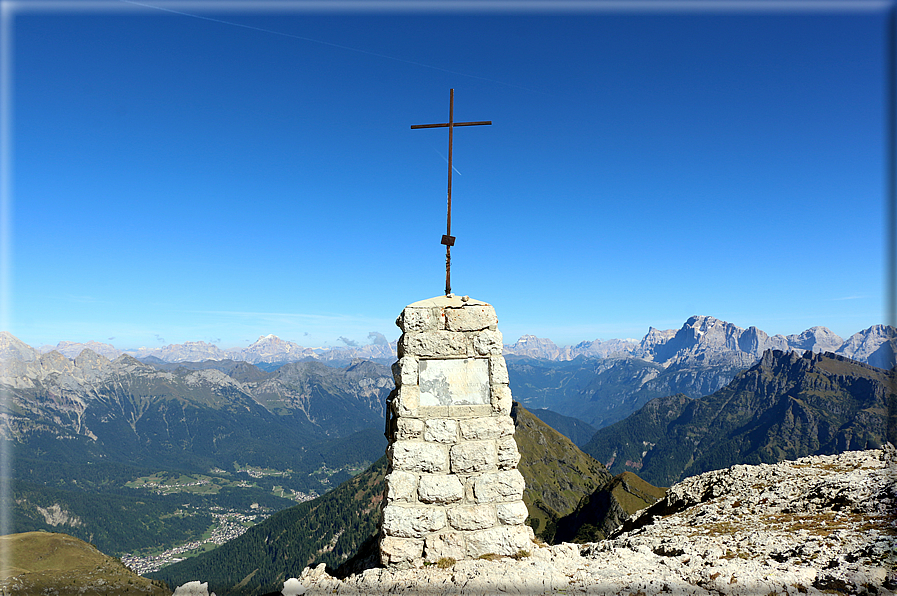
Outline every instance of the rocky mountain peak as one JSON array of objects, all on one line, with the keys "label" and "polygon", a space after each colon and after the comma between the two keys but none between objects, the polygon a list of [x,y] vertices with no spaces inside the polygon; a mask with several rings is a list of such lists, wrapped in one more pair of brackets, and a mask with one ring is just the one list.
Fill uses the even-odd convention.
[{"label": "rocky mountain peak", "polygon": [[689,318],[681,328],[669,339],[662,341],[663,334],[656,334],[649,342],[644,342],[639,352],[647,359],[664,364],[697,358],[705,361],[721,353],[741,352],[738,341],[744,330],[730,323],[708,316],[695,315]]},{"label": "rocky mountain peak", "polygon": [[0,331],[0,360],[16,360],[24,362],[30,362],[38,360],[40,356],[39,352],[26,344],[7,331]]},{"label": "rocky mountain peak", "polygon": [[[570,359],[569,354],[562,352],[554,342],[546,338],[540,338],[530,334],[521,336],[514,344],[504,346],[504,353],[507,355],[516,355],[534,358],[559,359]],[[571,348],[565,348],[563,352],[569,352]]]},{"label": "rocky mountain peak", "polygon": [[787,336],[788,343],[793,349],[804,350],[810,350],[818,352],[836,351],[845,342],[842,338],[827,328],[822,326],[815,326],[806,330],[800,334],[791,335]]},{"label": "rocky mountain peak", "polygon": [[792,351],[787,351],[770,349],[764,351],[760,360],[754,368],[773,368],[782,361],[793,363],[799,360],[806,355]]},{"label": "rocky mountain peak", "polygon": [[100,370],[108,367],[113,363],[107,358],[99,354],[88,348],[84,348],[74,359],[74,367],[81,369],[87,369]]},{"label": "rocky mountain peak", "polygon": [[128,354],[123,353],[112,362],[115,367],[119,369],[130,373],[139,370],[144,370],[149,371],[156,370],[151,366],[147,365]]},{"label": "rocky mountain peak", "polygon": [[84,349],[90,349],[94,352],[112,360],[119,356],[122,352],[110,344],[93,341],[85,342],[87,343],[64,341],[60,341],[54,349],[64,356],[68,358],[72,359],[79,355]]},{"label": "rocky mountain peak", "polygon": [[889,369],[895,367],[895,353],[897,353],[897,329],[884,325],[875,325],[853,335],[835,352],[855,360],[867,362],[872,365],[880,368]]},{"label": "rocky mountain peak", "polygon": [[67,372],[69,373],[73,371],[74,367],[72,360],[66,357],[59,352],[55,350],[41,355],[39,361],[42,368],[46,371],[50,371],[60,373]]}]

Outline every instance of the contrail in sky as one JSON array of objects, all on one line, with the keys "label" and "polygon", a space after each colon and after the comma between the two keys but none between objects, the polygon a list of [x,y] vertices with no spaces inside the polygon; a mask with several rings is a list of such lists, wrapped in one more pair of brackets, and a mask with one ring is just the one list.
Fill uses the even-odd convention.
[{"label": "contrail in sky", "polygon": [[[444,156],[437,150],[434,147],[434,151],[436,151],[448,164],[448,159]],[[460,176],[463,175],[454,167],[456,166],[452,165],[452,170]]]},{"label": "contrail in sky", "polygon": [[307,37],[254,26],[224,20],[206,16],[174,10],[170,8],[129,0],[119,0],[120,2],[143,7],[167,12],[179,15],[252,30],[334,47],[340,49],[369,55],[421,67],[435,70],[455,75],[471,78],[529,91],[534,91],[521,86],[471,74],[454,71],[440,67],[370,51]]}]

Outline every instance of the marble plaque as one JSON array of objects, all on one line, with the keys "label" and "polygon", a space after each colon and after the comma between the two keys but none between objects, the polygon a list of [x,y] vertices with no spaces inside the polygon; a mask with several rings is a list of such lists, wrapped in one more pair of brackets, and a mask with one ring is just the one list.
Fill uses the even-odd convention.
[{"label": "marble plaque", "polygon": [[466,359],[441,359],[419,360],[420,406],[442,406],[490,404],[489,371],[488,358],[468,358]]}]

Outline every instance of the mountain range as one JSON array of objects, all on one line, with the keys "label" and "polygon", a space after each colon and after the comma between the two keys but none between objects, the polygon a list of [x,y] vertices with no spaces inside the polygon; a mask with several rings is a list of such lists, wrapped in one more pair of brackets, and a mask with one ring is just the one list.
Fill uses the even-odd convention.
[{"label": "mountain range", "polygon": [[[894,368],[897,345],[897,329],[876,324],[844,340],[825,327],[815,326],[799,334],[771,336],[753,326],[746,329],[709,316],[692,316],[678,329],[660,330],[652,327],[641,340],[597,340],[559,348],[550,340],[527,336],[504,347],[515,398],[532,409],[544,408],[581,420],[598,429],[623,419],[651,399],[681,393],[693,398],[709,395],[725,386],[740,372],[755,364],[766,350],[831,352],[884,369]],[[268,334],[248,347],[223,350],[204,342],[190,342],[149,350],[131,350],[128,354],[159,368],[171,363],[196,368],[195,362],[206,361],[222,363],[204,366],[219,369],[229,375],[233,367],[226,362],[247,362],[269,372],[288,362],[315,361],[346,367],[359,357],[387,365],[394,360],[394,345],[384,342],[361,347],[336,348],[327,350],[307,348]],[[114,360],[125,354],[108,344],[60,342],[55,349],[51,346],[33,349],[6,332],[0,332],[0,359],[38,361],[42,355],[56,352],[73,359],[86,349]]]},{"label": "mountain range", "polygon": [[889,369],[895,365],[894,356],[897,345],[897,329],[883,325],[875,325],[859,332],[845,340],[825,327],[814,326],[799,334],[770,336],[754,326],[745,329],[712,316],[691,316],[679,329],[658,330],[652,326],[642,340],[622,339],[585,341],[573,346],[558,347],[548,339],[525,335],[513,344],[503,346],[504,356],[518,356],[557,361],[573,360],[579,357],[590,358],[613,358],[632,357],[659,364],[666,367],[688,363],[719,364],[748,367],[755,363],[766,350],[832,352],[881,368]]},{"label": "mountain range", "polygon": [[[746,367],[752,365],[767,349],[825,352],[832,352],[882,368],[893,368],[897,336],[894,329],[883,325],[876,325],[857,333],[845,340],[825,327],[814,326],[799,334],[770,336],[754,326],[745,329],[713,317],[696,315],[688,319],[680,329],[661,330],[651,327],[642,339],[617,339],[584,341],[572,346],[558,346],[548,339],[526,334],[512,344],[504,345],[504,355],[556,361],[568,361],[581,357],[586,358],[633,357],[667,366],[692,361],[708,364],[721,363]],[[85,348],[112,360],[126,353],[140,360],[151,358],[166,362],[198,362],[206,360],[232,360],[260,364],[269,364],[311,360],[346,362],[356,358],[377,360],[395,358],[396,341],[388,342],[381,336],[378,342],[366,345],[324,348],[309,348],[271,334],[260,337],[248,347],[222,349],[213,344],[201,341],[172,344],[156,348],[119,349],[110,344],[93,341],[83,343],[60,341],[56,346],[44,345],[36,349],[40,353],[56,351],[69,358],[74,358]],[[4,358],[0,336],[0,359]]]},{"label": "mountain range", "polygon": [[211,343],[200,341],[172,344],[156,348],[119,349],[110,344],[93,341],[82,343],[77,342],[61,341],[55,346],[47,345],[40,346],[37,350],[41,354],[55,351],[69,358],[74,358],[86,348],[111,360],[126,354],[138,359],[173,363],[188,362],[199,362],[207,360],[228,360],[241,361],[257,364],[285,363],[311,360],[344,362],[359,358],[372,360],[383,359],[395,359],[395,341],[391,344],[386,342],[364,345],[327,348],[316,348],[304,347],[294,342],[282,339],[272,334],[262,336],[246,348],[231,348],[224,350]]},{"label": "mountain range", "polygon": [[616,351],[603,358],[580,355],[571,360],[538,358],[516,355],[514,345],[504,347],[514,397],[530,408],[546,408],[584,421],[600,429],[625,418],[652,399],[681,393],[691,398],[705,397],[726,386],[737,374],[758,362],[765,350],[831,352],[884,369],[893,369],[897,332],[893,327],[876,325],[855,334],[845,342],[824,327],[814,327],[798,335],[771,337],[753,327],[746,330],[711,317],[692,317],[678,330],[660,331],[652,328],[638,344],[633,343],[629,351]]},{"label": "mountain range", "polygon": [[[113,502],[91,509],[83,498],[71,499],[61,492],[47,493],[45,489],[93,491],[80,485],[82,477],[61,478],[70,471],[116,465],[142,467],[116,488],[134,521],[177,512],[174,502],[140,510],[137,496],[123,483],[162,470],[204,474],[231,473],[245,465],[274,469],[279,479],[259,483],[253,500],[276,509],[288,505],[282,490],[326,492],[381,456],[386,443],[382,433],[384,400],[395,384],[389,368],[374,361],[356,360],[339,367],[317,361],[251,363],[232,359],[168,363],[154,356],[140,360],[123,353],[111,360],[89,348],[70,358],[54,350],[43,353],[0,331],[0,437],[14,444],[19,479],[15,516],[33,529],[50,527],[41,524],[59,503],[80,504],[78,510],[65,509],[84,523],[70,530],[94,541],[88,529],[98,511],[109,511]],[[705,416],[713,408],[691,402],[717,393],[751,365],[758,333],[707,317],[694,317],[676,332],[651,332],[642,341],[641,356],[617,351],[603,358],[580,356],[570,361],[507,355],[513,397],[576,439],[577,444],[593,443],[589,450],[616,474],[631,470],[656,485],[668,485],[675,476],[655,471],[667,448],[646,449],[648,443],[702,442],[702,453],[671,452],[681,473],[696,473],[718,450],[709,439],[736,430],[719,424],[729,418],[756,425],[740,439],[738,457],[753,453],[743,445],[761,445],[774,455],[778,452],[761,440],[773,411],[750,400],[743,409],[756,418]],[[818,437],[838,437],[851,448],[864,444],[874,445],[885,434],[875,429],[888,405],[855,407],[865,399],[862,388],[878,387],[869,379],[885,372],[841,358],[831,374],[822,375],[832,357],[827,356],[812,366],[793,365],[796,374],[823,380],[841,410],[871,417],[866,421],[833,417],[818,409],[827,403],[793,392],[788,411],[812,421]],[[601,430],[639,411],[655,397],[672,418],[636,431],[655,433],[630,443],[615,459],[597,446]],[[837,350],[875,363],[893,347],[894,328],[874,326],[842,342]],[[136,547],[133,537],[145,536],[126,525],[102,530],[117,554]],[[545,501],[535,514],[542,534],[554,523],[559,533],[564,513]],[[706,417],[704,427],[664,440],[670,423],[683,428],[689,411]],[[820,350],[827,335],[816,327],[793,344]],[[802,449],[813,444],[800,425],[778,426],[775,432],[789,432]],[[784,351],[771,359],[807,360],[807,356]],[[198,518],[184,521],[190,532],[201,530]],[[640,492],[637,483],[626,483],[630,495]],[[626,421],[634,425],[650,408]],[[145,537],[168,535],[154,529]],[[866,436],[861,433],[864,423],[872,429]],[[275,504],[274,486],[282,488]],[[115,471],[116,478],[132,472]]]},{"label": "mountain range", "polygon": [[599,430],[583,448],[615,473],[634,471],[650,483],[667,486],[685,477],[738,464],[771,463],[811,455],[877,448],[897,437],[897,374],[830,353],[799,353],[768,350],[755,366],[738,374],[727,386],[707,397],[694,400],[681,394],[656,398],[624,420]]},{"label": "mountain range", "polygon": [[42,355],[8,335],[0,336],[0,352],[6,356],[0,367],[0,384],[5,398],[0,406],[0,438],[13,442],[17,458],[60,462],[109,462],[206,473],[212,469],[234,470],[235,464],[294,471],[292,490],[329,490],[306,475],[324,465],[332,469],[377,460],[385,446],[382,429],[385,399],[395,384],[387,366],[360,359],[341,369],[313,361],[289,363],[269,372],[248,363],[228,360],[154,367],[122,354],[113,361],[86,348],[71,360],[54,351]]}]

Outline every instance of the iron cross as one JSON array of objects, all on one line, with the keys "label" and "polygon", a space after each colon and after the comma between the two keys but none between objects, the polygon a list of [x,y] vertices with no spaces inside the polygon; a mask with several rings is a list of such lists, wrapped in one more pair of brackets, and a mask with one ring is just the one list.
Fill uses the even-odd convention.
[{"label": "iron cross", "polygon": [[447,296],[451,294],[450,273],[450,248],[455,244],[455,237],[451,236],[451,218],[452,164],[452,152],[453,128],[457,126],[487,125],[491,125],[492,121],[462,122],[453,122],[453,105],[454,89],[450,89],[450,98],[449,122],[436,124],[411,125],[411,129],[430,128],[436,128],[447,127],[449,131],[448,158],[448,179],[447,202],[447,229],[446,234],[442,236],[441,244],[446,245],[446,279],[445,292]]}]

